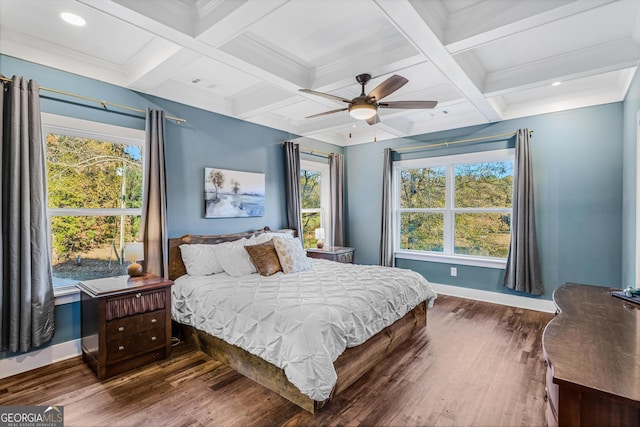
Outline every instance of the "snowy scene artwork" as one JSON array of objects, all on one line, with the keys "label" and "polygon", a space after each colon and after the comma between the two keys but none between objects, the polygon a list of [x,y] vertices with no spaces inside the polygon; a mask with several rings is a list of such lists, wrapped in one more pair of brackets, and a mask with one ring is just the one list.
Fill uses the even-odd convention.
[{"label": "snowy scene artwork", "polygon": [[213,168],[204,168],[204,186],[205,218],[255,217],[264,216],[265,204],[265,175],[261,173],[256,173]]}]

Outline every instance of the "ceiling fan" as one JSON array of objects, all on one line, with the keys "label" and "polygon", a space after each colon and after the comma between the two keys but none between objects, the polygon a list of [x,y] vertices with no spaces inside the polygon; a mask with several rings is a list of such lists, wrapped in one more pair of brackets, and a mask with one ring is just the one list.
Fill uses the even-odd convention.
[{"label": "ceiling fan", "polygon": [[365,86],[371,79],[371,74],[361,74],[356,77],[356,81],[361,84],[362,90],[360,95],[351,100],[337,96],[308,89],[298,89],[302,92],[320,96],[349,104],[348,107],[337,109],[316,114],[306,117],[311,118],[322,116],[348,110],[351,116],[357,119],[365,120],[370,126],[380,122],[377,112],[378,108],[409,109],[429,109],[433,108],[437,105],[437,101],[402,101],[380,102],[383,98],[398,90],[408,82],[407,78],[397,75],[393,75],[380,84],[367,95],[365,95]]}]

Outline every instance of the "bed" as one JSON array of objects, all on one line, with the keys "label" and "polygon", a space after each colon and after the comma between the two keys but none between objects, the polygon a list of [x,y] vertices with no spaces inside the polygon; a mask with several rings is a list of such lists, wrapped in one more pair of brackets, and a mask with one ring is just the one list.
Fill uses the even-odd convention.
[{"label": "bed", "polygon": [[[172,291],[172,318],[179,327],[184,338],[209,355],[310,412],[314,413],[381,361],[404,342],[426,328],[427,309],[433,304],[436,294],[424,278],[413,271],[375,266],[361,266],[303,257],[295,262],[310,263],[300,270],[295,269],[298,264],[289,265],[287,249],[299,257],[301,250],[299,240],[293,239],[291,230],[263,230],[213,236],[188,235],[169,240],[169,278],[175,281]],[[254,256],[258,248],[262,252],[275,243],[280,257],[283,271],[265,273],[264,266]],[[258,272],[251,272],[246,269],[247,251],[258,268]],[[214,266],[204,261],[203,253],[215,254]],[[189,254],[197,248],[197,257]]]}]

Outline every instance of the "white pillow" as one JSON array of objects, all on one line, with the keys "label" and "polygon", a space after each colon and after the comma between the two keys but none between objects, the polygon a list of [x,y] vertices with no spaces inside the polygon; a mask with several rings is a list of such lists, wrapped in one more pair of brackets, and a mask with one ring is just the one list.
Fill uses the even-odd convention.
[{"label": "white pillow", "polygon": [[241,276],[256,273],[257,271],[244,247],[245,245],[254,244],[254,241],[245,238],[239,239],[241,240],[214,245],[216,257],[222,268],[226,273],[232,276]]},{"label": "white pillow", "polygon": [[301,242],[299,238],[287,238],[283,239],[277,237],[273,239],[275,248],[283,271],[285,274],[305,271],[311,269],[312,265],[310,261],[307,257]]},{"label": "white pillow", "polygon": [[214,248],[215,245],[197,244],[183,244],[179,246],[181,252],[181,256],[187,272],[190,276],[204,276],[223,272],[224,271],[217,259]]}]

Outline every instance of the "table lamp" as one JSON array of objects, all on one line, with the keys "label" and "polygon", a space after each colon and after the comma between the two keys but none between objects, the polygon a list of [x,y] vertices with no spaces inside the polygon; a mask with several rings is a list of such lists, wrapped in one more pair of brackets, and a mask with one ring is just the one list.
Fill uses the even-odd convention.
[{"label": "table lamp", "polygon": [[144,259],[143,248],[143,242],[136,242],[134,243],[127,243],[125,246],[125,259],[131,263],[127,269],[128,276],[135,277],[143,275],[143,269],[142,265],[137,262]]},{"label": "table lamp", "polygon": [[325,238],[324,229],[322,228],[318,228],[316,229],[315,230],[315,237],[317,241],[316,244],[317,248],[319,249],[323,248],[324,244],[323,239]]}]

